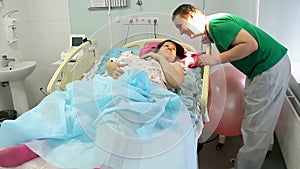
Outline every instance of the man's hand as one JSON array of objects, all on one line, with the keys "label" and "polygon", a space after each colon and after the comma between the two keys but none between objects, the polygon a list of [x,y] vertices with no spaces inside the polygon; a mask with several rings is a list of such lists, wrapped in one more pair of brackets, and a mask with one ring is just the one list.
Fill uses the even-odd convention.
[{"label": "man's hand", "polygon": [[199,56],[198,65],[200,66],[211,65],[215,65],[220,64],[222,63],[219,57],[219,55],[213,55],[215,56],[206,54],[202,54]]},{"label": "man's hand", "polygon": [[201,41],[202,44],[206,44],[211,43],[211,42],[208,37],[207,35],[203,35]]}]

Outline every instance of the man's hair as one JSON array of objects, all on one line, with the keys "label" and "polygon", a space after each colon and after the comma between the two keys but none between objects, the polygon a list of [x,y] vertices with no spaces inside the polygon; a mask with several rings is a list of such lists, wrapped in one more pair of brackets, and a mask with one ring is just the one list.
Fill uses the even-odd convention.
[{"label": "man's hair", "polygon": [[183,4],[179,6],[174,10],[172,17],[172,21],[174,21],[175,17],[176,16],[178,15],[183,18],[187,18],[187,17],[190,13],[191,12],[197,12],[197,8],[194,6],[190,4]]}]

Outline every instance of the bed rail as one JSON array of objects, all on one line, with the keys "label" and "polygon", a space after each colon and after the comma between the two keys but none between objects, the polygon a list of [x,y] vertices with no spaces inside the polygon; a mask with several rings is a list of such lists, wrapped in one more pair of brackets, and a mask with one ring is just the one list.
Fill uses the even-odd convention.
[{"label": "bed rail", "polygon": [[[79,80],[83,78],[84,74],[90,70],[91,68],[99,57],[99,53],[98,42],[97,40],[89,40],[73,50],[63,61],[53,75],[49,82],[47,87],[47,91],[48,93],[52,93],[56,88],[56,86],[59,86],[60,90],[64,91],[66,88],[66,84],[75,80]],[[70,62],[71,60],[76,54],[78,58],[76,61],[75,64],[71,65]],[[59,85],[55,84],[59,83]]]},{"label": "bed rail", "polygon": [[[202,85],[201,102],[201,111],[202,113],[206,113],[207,109],[208,98],[209,86],[209,80],[210,70],[210,66],[208,65],[203,67],[202,68]],[[211,54],[211,44],[208,44],[206,49],[206,53],[209,54]]]}]

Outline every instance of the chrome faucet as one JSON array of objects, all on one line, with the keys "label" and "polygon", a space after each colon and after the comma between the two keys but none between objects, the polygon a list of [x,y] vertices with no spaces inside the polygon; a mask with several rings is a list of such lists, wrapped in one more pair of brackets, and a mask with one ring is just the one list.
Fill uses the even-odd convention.
[{"label": "chrome faucet", "polygon": [[9,63],[10,62],[12,62],[16,60],[13,58],[7,58],[7,55],[2,55],[2,65],[3,67],[7,67]]}]

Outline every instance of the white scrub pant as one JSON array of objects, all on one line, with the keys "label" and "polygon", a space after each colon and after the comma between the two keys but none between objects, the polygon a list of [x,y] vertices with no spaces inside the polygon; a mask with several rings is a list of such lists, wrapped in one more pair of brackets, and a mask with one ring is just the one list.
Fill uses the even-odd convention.
[{"label": "white scrub pant", "polygon": [[244,106],[242,126],[241,128],[243,140],[243,146],[239,150],[237,156],[235,169],[261,169],[268,149],[273,137],[273,133],[275,129],[281,110],[285,94],[289,83],[291,68],[290,61],[287,53],[278,63],[268,70],[250,80],[247,78],[245,83],[243,105]]}]

